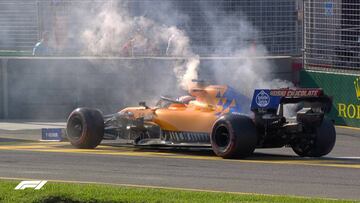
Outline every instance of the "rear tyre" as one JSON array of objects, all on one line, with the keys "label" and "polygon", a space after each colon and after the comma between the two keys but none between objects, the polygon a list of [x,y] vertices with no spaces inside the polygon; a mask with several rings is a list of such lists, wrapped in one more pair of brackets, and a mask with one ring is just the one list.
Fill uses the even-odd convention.
[{"label": "rear tyre", "polygon": [[214,124],[210,139],[212,148],[216,155],[225,158],[244,158],[250,156],[254,152],[257,142],[257,137],[256,128],[253,121],[249,118],[245,116],[241,115],[228,114],[221,117]]},{"label": "rear tyre", "polygon": [[67,128],[66,130],[68,138],[72,145],[78,148],[89,149],[94,148],[99,145],[103,137],[104,133],[104,122],[102,114],[99,110],[95,109],[85,108],[78,108],[73,111],[69,116],[67,122]]},{"label": "rear tyre", "polygon": [[300,156],[305,157],[319,157],[324,156],[331,152],[335,144],[336,140],[336,133],[335,128],[333,123],[329,120],[324,119],[320,126],[316,128],[314,133],[312,137],[304,139],[301,141],[292,145],[292,148],[294,152]]}]

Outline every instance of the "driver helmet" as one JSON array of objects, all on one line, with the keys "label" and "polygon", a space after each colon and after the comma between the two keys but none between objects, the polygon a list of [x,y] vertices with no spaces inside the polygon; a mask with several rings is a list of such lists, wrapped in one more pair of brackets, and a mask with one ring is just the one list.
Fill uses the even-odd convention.
[{"label": "driver helmet", "polygon": [[185,96],[178,97],[176,100],[180,102],[185,104],[189,104],[190,101],[195,100],[195,98],[189,95],[185,95]]}]

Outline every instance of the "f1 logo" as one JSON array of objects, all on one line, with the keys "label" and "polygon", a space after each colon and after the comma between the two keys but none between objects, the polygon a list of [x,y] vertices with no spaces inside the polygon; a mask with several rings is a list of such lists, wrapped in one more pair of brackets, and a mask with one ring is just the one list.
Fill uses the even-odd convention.
[{"label": "f1 logo", "polygon": [[40,181],[21,181],[15,188],[15,190],[23,190],[27,188],[35,188],[33,189],[38,190],[42,188],[47,182],[48,181],[42,180],[44,181],[38,180]]}]

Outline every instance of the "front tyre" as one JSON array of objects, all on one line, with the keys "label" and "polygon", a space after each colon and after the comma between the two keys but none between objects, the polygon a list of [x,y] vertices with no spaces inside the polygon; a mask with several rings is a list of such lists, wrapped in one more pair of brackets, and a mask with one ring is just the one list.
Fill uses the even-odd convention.
[{"label": "front tyre", "polygon": [[102,114],[99,110],[95,109],[85,108],[76,108],[69,116],[67,122],[67,126],[66,130],[68,138],[72,145],[78,148],[89,149],[94,148],[99,145],[103,137],[104,133],[104,122]]},{"label": "front tyre", "polygon": [[304,139],[300,142],[293,144],[292,147],[293,151],[300,156],[305,157],[319,157],[324,156],[331,152],[335,144],[336,140],[336,133],[334,125],[330,120],[324,119],[320,126],[316,128],[312,137],[310,138]]},{"label": "front tyre", "polygon": [[249,118],[243,115],[228,114],[219,118],[214,124],[210,139],[212,148],[216,155],[225,158],[243,158],[247,157],[251,155],[255,149],[257,142],[257,137],[256,128],[253,121]]}]

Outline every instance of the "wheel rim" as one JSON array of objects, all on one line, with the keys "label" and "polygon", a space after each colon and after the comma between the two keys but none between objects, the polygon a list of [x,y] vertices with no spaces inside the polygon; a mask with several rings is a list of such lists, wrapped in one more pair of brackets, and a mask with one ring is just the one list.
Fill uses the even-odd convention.
[{"label": "wheel rim", "polygon": [[293,148],[295,152],[301,156],[305,156],[309,155],[310,151],[311,151],[312,147],[314,144],[314,140],[309,138],[304,138],[300,140],[299,140],[297,144],[293,145]]},{"label": "wheel rim", "polygon": [[230,135],[228,129],[224,126],[219,126],[216,130],[214,137],[215,139],[215,143],[218,147],[222,149],[227,147],[229,145],[230,141]]},{"label": "wheel rim", "polygon": [[69,121],[69,128],[68,128],[69,130],[68,135],[72,138],[76,140],[80,139],[81,136],[83,132],[83,125],[80,118],[76,117],[73,117],[71,121],[70,123]]}]

